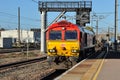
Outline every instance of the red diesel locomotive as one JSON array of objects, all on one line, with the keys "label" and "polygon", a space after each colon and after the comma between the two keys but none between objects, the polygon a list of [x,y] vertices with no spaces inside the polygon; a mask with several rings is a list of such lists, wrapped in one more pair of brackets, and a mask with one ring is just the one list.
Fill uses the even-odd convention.
[{"label": "red diesel locomotive", "polygon": [[73,60],[77,61],[81,60],[81,59],[86,57],[91,51],[94,51],[95,47],[95,35],[93,31],[87,30],[83,27],[81,27],[78,25],[72,23],[65,20],[64,20],[57,22],[52,24],[52,25],[48,27],[46,34],[46,40],[47,50],[48,60],[53,61],[57,63],[65,60],[69,60],[69,61]]}]

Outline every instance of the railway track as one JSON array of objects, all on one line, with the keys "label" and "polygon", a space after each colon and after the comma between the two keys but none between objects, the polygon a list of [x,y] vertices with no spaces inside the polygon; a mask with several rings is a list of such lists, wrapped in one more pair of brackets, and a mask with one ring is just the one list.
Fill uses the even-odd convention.
[{"label": "railway track", "polygon": [[[5,53],[18,52],[27,51],[27,49],[25,48],[14,48],[10,49],[0,49],[0,53]],[[37,50],[34,48],[29,48],[29,50]]]},{"label": "railway track", "polygon": [[37,62],[41,62],[46,60],[47,58],[47,56],[42,56],[42,57],[28,60],[16,62],[2,65],[0,65],[0,73],[2,73],[2,72],[7,70],[13,68],[25,65]]},{"label": "railway track", "polygon": [[[85,64],[84,63],[79,66],[83,66],[81,67],[86,69],[87,71],[88,69],[88,68],[92,66],[92,63],[92,62],[96,62],[95,61],[91,61],[91,59],[96,59],[103,58],[104,57],[104,53],[100,51],[97,51],[99,52],[95,52],[98,54],[91,55],[85,59],[79,62],[82,63],[84,60]],[[52,80],[56,79],[54,80],[60,80],[56,78],[65,72],[71,70],[69,69],[70,70],[64,69],[57,69],[57,70],[45,77],[40,80]],[[76,63],[75,67],[77,65]],[[89,64],[87,64],[88,62]],[[101,55],[101,53],[102,53],[102,54]],[[83,71],[83,73],[84,73],[84,72]],[[63,78],[63,80],[64,80],[64,79]],[[91,63],[91,64],[90,64],[90,63]]]}]

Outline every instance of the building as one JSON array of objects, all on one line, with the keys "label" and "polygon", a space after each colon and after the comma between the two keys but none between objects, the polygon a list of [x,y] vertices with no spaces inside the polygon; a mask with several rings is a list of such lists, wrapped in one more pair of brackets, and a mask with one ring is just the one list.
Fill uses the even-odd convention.
[{"label": "building", "polygon": [[[6,47],[4,47],[6,42],[4,40],[6,40],[7,42],[10,43],[9,48],[10,48],[11,43],[16,43],[18,41],[18,30],[3,30],[3,31],[0,31],[0,46],[1,48],[6,48]],[[21,43],[26,43],[29,42],[29,43],[35,43],[36,42],[36,39],[40,38],[40,36],[39,36],[40,34],[39,34],[41,32],[37,33],[33,31],[28,31],[28,30],[20,30],[20,41]],[[8,44],[6,44],[7,46]],[[39,40],[41,40],[39,39]],[[13,41],[11,42],[11,41]],[[39,35],[38,34],[39,34]],[[3,46],[4,45],[4,46]]]}]

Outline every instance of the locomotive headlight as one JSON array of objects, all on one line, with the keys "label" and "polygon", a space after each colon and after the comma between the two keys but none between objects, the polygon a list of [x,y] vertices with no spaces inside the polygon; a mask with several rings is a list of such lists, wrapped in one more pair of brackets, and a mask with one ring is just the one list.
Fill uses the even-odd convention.
[{"label": "locomotive headlight", "polygon": [[65,30],[65,27],[62,27],[63,30]]},{"label": "locomotive headlight", "polygon": [[47,50],[51,53],[55,53],[56,51],[57,50],[51,49]]},{"label": "locomotive headlight", "polygon": [[78,53],[79,51],[80,50],[72,49],[71,52],[74,53]]}]

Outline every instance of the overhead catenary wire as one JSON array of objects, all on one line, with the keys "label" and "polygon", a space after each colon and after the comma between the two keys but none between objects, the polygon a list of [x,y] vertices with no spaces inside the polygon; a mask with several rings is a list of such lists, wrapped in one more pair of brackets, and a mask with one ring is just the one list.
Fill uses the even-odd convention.
[{"label": "overhead catenary wire", "polygon": [[[6,29],[5,27],[9,26],[7,25],[13,26],[13,23],[16,27],[15,28],[17,27],[18,23],[17,21],[18,15],[12,14],[6,12],[0,11],[0,20],[1,24],[0,22],[1,27],[4,27]],[[36,27],[40,27],[39,22],[40,24],[40,19],[35,19],[23,16],[21,16],[21,21],[22,19],[21,26],[23,26],[30,27],[28,26]],[[32,20],[32,24],[31,22]],[[5,23],[5,24],[4,25],[4,23]],[[7,23],[7,24],[6,25],[6,23]],[[37,24],[39,25],[36,25]]]},{"label": "overhead catenary wire", "polygon": [[[13,17],[18,18],[18,15],[12,14],[5,12],[1,12],[0,10],[0,14],[6,15],[10,17]],[[35,21],[42,21],[39,19],[35,19],[23,16],[20,17],[23,19],[25,19]]]},{"label": "overhead catenary wire", "polygon": [[[13,22],[2,20],[0,20],[0,22],[4,23],[8,23],[16,25],[17,28],[18,23],[17,22]],[[35,25],[22,23],[21,25],[28,26],[40,27],[38,26],[40,25]],[[2,25],[1,26],[2,28]]]}]

